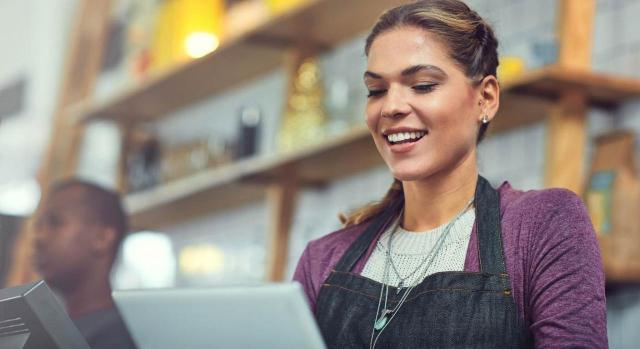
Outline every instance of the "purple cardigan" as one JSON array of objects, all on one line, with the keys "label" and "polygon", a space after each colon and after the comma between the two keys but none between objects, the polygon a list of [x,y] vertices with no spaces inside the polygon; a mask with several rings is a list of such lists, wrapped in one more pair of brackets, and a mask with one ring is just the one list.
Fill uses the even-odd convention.
[{"label": "purple cardigan", "polygon": [[[498,190],[501,202],[501,224],[506,267],[509,275],[518,312],[533,335],[536,348],[607,348],[606,310],[603,268],[597,240],[589,216],[580,198],[568,190],[559,189],[534,190],[525,192],[513,189],[506,181]],[[342,256],[358,236],[363,233],[369,222],[358,225],[350,226],[310,242],[302,254],[293,278],[302,284],[313,311],[321,285]],[[464,271],[479,272],[476,228],[474,224],[466,257]],[[372,243],[364,257],[355,266],[353,272],[360,274],[376,243]]]}]

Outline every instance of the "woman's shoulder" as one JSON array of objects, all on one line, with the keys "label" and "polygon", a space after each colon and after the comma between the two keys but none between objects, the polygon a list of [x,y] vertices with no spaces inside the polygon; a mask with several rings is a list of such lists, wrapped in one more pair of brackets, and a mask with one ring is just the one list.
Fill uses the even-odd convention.
[{"label": "woman's shoulder", "polygon": [[310,241],[307,246],[307,249],[310,254],[318,257],[323,256],[326,258],[336,255],[341,256],[346,250],[366,228],[369,222],[366,221],[362,223],[348,226],[342,228],[316,239]]},{"label": "woman's shoulder", "polygon": [[505,181],[498,189],[501,201],[501,210],[503,214],[524,213],[531,213],[536,212],[546,214],[558,214],[564,212],[584,211],[584,204],[580,197],[570,190],[562,188],[552,188],[529,190],[524,191],[513,188],[510,183]]},{"label": "woman's shoulder", "polygon": [[514,234],[518,236],[514,244],[524,244],[527,249],[536,244],[540,244],[563,241],[568,242],[587,238],[595,242],[595,233],[586,207],[580,197],[570,190],[559,188],[553,188],[525,191],[513,189],[506,181],[498,190],[501,198],[501,205],[503,234],[510,235]]}]

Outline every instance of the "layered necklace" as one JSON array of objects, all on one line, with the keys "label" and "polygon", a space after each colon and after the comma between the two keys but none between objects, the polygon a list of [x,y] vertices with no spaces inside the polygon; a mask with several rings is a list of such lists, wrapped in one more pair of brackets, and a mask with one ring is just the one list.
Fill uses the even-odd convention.
[{"label": "layered necklace", "polygon": [[[393,239],[398,229],[399,223],[404,211],[401,211],[399,217],[394,223],[389,238],[388,247],[386,253],[386,259],[378,305],[373,325],[370,343],[370,349],[374,348],[378,339],[381,334],[403,305],[411,292],[426,276],[430,267],[443,245],[450,230],[462,215],[472,206],[474,198],[472,198],[465,206],[445,227],[442,233],[431,250],[412,272],[407,275],[402,277],[394,263],[391,255]],[[391,308],[387,305],[389,290],[389,267],[391,267],[400,281],[399,282],[396,293],[404,292],[395,307]],[[410,286],[406,287],[405,282],[419,271],[423,271],[420,275]]]}]

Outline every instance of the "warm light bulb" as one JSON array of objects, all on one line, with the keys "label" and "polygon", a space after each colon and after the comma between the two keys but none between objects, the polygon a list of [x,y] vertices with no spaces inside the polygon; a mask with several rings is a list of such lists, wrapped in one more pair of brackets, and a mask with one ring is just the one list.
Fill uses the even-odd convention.
[{"label": "warm light bulb", "polygon": [[205,275],[219,273],[224,270],[225,262],[225,256],[223,251],[216,246],[207,244],[186,246],[179,252],[179,267],[182,272],[187,275]]},{"label": "warm light bulb", "polygon": [[185,45],[186,51],[189,57],[194,58],[200,58],[217,49],[219,45],[219,40],[217,36],[212,33],[202,32],[195,32],[188,35],[185,41]]}]

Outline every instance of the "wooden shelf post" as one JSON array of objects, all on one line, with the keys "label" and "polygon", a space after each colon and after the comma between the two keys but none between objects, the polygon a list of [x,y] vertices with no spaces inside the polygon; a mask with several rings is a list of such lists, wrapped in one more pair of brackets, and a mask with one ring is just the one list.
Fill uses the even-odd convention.
[{"label": "wooden shelf post", "polygon": [[296,178],[293,175],[290,180],[271,185],[268,189],[267,196],[270,213],[269,218],[270,227],[269,231],[267,255],[267,280],[274,282],[284,281],[283,280],[288,258],[288,250],[291,226],[295,212],[297,194],[299,185]]},{"label": "wooden shelf post", "polygon": [[547,154],[545,183],[547,187],[560,187],[569,189],[577,193],[581,192],[584,179],[584,171],[585,145],[587,141],[586,126],[586,103],[584,94],[577,92],[566,92],[560,98],[558,102],[550,107],[547,123]]},{"label": "wooden shelf post", "polygon": [[[270,218],[269,242],[267,252],[267,280],[275,282],[283,280],[287,259],[291,224],[295,210],[297,193],[300,182],[293,166],[287,166],[277,182],[269,186],[267,190],[267,198],[271,213]],[[298,42],[296,47],[288,52],[285,59],[285,65],[288,77],[288,86],[285,94],[284,107],[285,119],[290,107],[290,101],[294,95],[297,75],[299,69],[306,59],[315,55],[320,50],[311,42]]]},{"label": "wooden shelf post", "polygon": [[[578,193],[582,192],[584,180],[584,164],[587,135],[586,119],[587,107],[587,97],[584,92],[577,90],[567,90],[561,94],[557,103],[551,110],[547,125],[548,130],[547,139],[547,166],[545,172],[545,187],[563,187]],[[592,37],[595,8],[595,0],[561,0],[559,4],[558,25],[558,39],[559,51],[557,65],[568,70],[582,70],[586,71],[590,69],[592,49]]]},{"label": "wooden shelf post", "polygon": [[[51,133],[51,137],[38,178],[44,195],[48,187],[53,181],[72,175],[75,171],[78,149],[84,126],[75,124],[71,114],[67,112],[67,107],[90,98],[99,71],[107,34],[112,0],[85,0],[79,2],[75,24],[71,31],[67,57],[66,57],[60,92],[56,108],[54,112]],[[37,277],[33,270],[31,261],[32,249],[32,223],[29,219],[25,224],[15,241],[12,259],[6,286],[19,285],[33,280]]]}]

